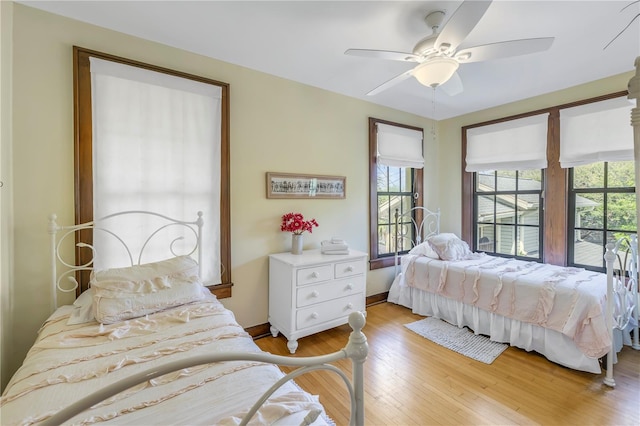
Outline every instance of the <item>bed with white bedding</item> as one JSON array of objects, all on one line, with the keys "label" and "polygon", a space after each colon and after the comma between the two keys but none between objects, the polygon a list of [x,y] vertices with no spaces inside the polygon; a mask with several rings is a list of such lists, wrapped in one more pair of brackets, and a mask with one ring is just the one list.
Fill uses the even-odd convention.
[{"label": "bed with white bedding", "polygon": [[[425,220],[434,222],[425,238],[402,257],[399,272],[390,289],[388,301],[411,308],[415,313],[442,319],[460,327],[468,327],[478,334],[488,335],[492,340],[540,353],[552,361],[573,369],[595,373],[601,373],[600,358],[609,353],[613,345],[619,350],[622,341],[612,342],[611,328],[606,319],[607,275],[578,268],[564,267],[470,252],[467,244],[451,233],[438,233],[439,214],[425,210]],[[630,329],[634,324],[629,314],[633,310],[635,298],[629,288],[618,284],[613,294],[616,301],[616,312],[621,328]]]},{"label": "bed with white bedding", "polygon": [[[343,351],[311,358],[290,358],[271,355],[261,351],[228,310],[200,283],[198,262],[188,255],[178,255],[164,260],[92,272],[90,289],[82,293],[73,304],[58,307],[43,325],[23,364],[9,382],[0,400],[3,425],[58,424],[62,421],[77,424],[111,423],[140,425],[145,424],[332,424],[317,396],[304,391],[289,379],[313,369],[327,369],[342,376],[352,397],[352,424],[364,424],[362,365],[367,355],[367,342],[361,330],[364,325],[364,315],[354,312],[349,322],[354,329]],[[353,383],[335,367],[326,364],[348,357],[353,359]],[[285,376],[276,364],[303,367]],[[86,269],[86,265],[70,269],[75,272]],[[127,389],[119,393],[113,390],[117,388]],[[54,244],[57,258],[59,246]]]}]

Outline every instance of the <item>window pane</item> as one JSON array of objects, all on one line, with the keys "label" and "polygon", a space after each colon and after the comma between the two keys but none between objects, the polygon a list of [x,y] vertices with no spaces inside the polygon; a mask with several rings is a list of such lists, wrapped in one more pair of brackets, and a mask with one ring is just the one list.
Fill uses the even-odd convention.
[{"label": "window pane", "polygon": [[410,168],[400,168],[399,173],[402,177],[401,184],[402,182],[401,189],[399,189],[403,192],[413,192],[412,189],[412,181],[411,177],[412,173],[412,169]]},{"label": "window pane", "polygon": [[515,207],[516,199],[515,195],[512,195],[507,195],[496,196],[496,217],[498,223],[509,224],[515,224]]},{"label": "window pane", "polygon": [[624,232],[607,232],[607,243],[611,243],[615,244],[620,238],[626,238],[627,240],[623,241],[621,244],[621,251],[624,251],[629,249],[628,239],[630,235],[636,233],[634,232],[630,233]]},{"label": "window pane", "polygon": [[597,267],[603,267],[604,263],[604,246],[603,244],[604,232],[598,231],[585,231],[576,230],[575,233],[574,256],[574,263],[582,265]]},{"label": "window pane", "polygon": [[478,251],[494,252],[494,229],[493,225],[478,225],[477,237],[478,239],[476,243]]},{"label": "window pane", "polygon": [[518,256],[522,256],[536,258],[539,256],[539,227],[518,227]]},{"label": "window pane", "polygon": [[497,191],[512,191],[516,190],[516,171],[512,170],[504,170],[500,171],[497,171]]},{"label": "window pane", "polygon": [[524,194],[518,196],[518,202],[517,206],[518,214],[518,223],[521,224],[535,225],[539,225],[539,216],[540,212],[539,205],[539,196],[536,194]]},{"label": "window pane", "polygon": [[389,196],[379,195],[378,198],[378,224],[386,224],[390,223],[389,204]]},{"label": "window pane", "polygon": [[526,171],[518,171],[518,189],[522,191],[523,190],[542,190],[542,170],[528,170]]},{"label": "window pane", "polygon": [[497,237],[496,235],[497,241],[496,253],[512,255],[516,254],[515,253],[515,226],[507,226],[499,225],[496,227]]},{"label": "window pane", "polygon": [[495,196],[491,195],[481,195],[476,198],[477,212],[477,222],[482,222],[495,223],[494,206],[495,200]]},{"label": "window pane", "polygon": [[386,254],[394,252],[395,247],[390,239],[390,236],[393,235],[390,230],[396,227],[389,225],[378,225],[378,254]]},{"label": "window pane", "polygon": [[599,163],[595,163],[587,165],[575,167],[573,170],[573,187],[577,189],[584,188],[604,188],[604,162]]},{"label": "window pane", "polygon": [[636,210],[636,201],[634,193],[610,193],[607,199],[607,229],[635,231],[637,225]]},{"label": "window pane", "polygon": [[390,167],[388,168],[389,178],[389,192],[399,192],[400,190],[400,179],[401,175],[400,173],[401,169],[396,167]]},{"label": "window pane", "polygon": [[412,207],[413,207],[413,203],[412,196],[411,196],[406,195],[401,197],[402,203],[402,212],[404,213],[409,212]]},{"label": "window pane", "polygon": [[575,219],[575,228],[595,228],[602,229],[604,225],[603,219],[604,193],[583,193],[581,194],[576,194]]},{"label": "window pane", "polygon": [[377,167],[377,192],[388,192],[388,167],[378,164]]},{"label": "window pane", "polygon": [[483,192],[487,191],[490,192],[495,191],[495,171],[484,171],[476,173],[476,192]]},{"label": "window pane", "polygon": [[403,197],[399,195],[393,195],[389,197],[389,217],[390,223],[395,223],[395,218],[396,210],[398,210],[398,214],[401,215],[405,212],[403,205]]},{"label": "window pane", "polygon": [[404,223],[399,226],[399,235],[397,243],[400,251],[410,250],[412,246],[412,236],[413,228],[411,223]]},{"label": "window pane", "polygon": [[610,188],[631,187],[635,187],[635,170],[633,161],[623,161],[619,162],[608,162],[608,179],[607,186]]}]

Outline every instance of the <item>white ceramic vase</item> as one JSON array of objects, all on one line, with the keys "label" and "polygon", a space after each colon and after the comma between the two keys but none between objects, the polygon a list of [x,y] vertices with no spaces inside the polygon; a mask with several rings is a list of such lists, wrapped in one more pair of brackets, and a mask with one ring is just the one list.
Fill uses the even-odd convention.
[{"label": "white ceramic vase", "polygon": [[292,234],[292,246],[291,253],[295,255],[299,255],[302,254],[303,250],[303,234]]}]

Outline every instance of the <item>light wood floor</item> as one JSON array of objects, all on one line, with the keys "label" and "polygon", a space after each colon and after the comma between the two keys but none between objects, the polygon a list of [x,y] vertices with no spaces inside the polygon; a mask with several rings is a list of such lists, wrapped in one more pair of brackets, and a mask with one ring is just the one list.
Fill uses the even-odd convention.
[{"label": "light wood floor", "polygon": [[[555,364],[536,354],[510,347],[490,365],[478,362],[441,347],[409,331],[402,325],[422,318],[403,307],[385,302],[367,308],[367,324],[363,330],[367,337],[370,350],[365,366],[365,419],[367,425],[510,425],[514,424],[573,425],[640,425],[640,352],[625,346],[614,369],[616,388],[610,388],[602,383],[603,374],[598,375],[574,371]],[[314,372],[297,378],[296,382],[307,391],[318,394],[330,417],[339,425],[347,424],[349,409],[347,393],[338,376],[327,372]],[[312,356],[339,350],[345,345],[351,328],[347,325],[301,339],[295,356]],[[285,338],[281,335],[276,338],[270,336],[255,340],[262,349],[277,354],[288,355]],[[338,365],[351,377],[350,365],[347,361]]]}]

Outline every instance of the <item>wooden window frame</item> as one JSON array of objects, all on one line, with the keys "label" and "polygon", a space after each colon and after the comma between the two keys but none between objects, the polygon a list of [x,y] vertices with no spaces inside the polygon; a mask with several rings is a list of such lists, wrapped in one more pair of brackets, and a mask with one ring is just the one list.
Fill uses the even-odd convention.
[{"label": "wooden window frame", "polygon": [[[229,93],[229,84],[218,81],[120,57],[75,46],[73,50],[74,128],[74,160],[75,218],[76,224],[93,221],[93,173],[92,150],[92,117],[91,78],[89,58],[93,57],[172,75],[218,86],[222,89],[221,110],[221,138],[220,235],[220,260],[223,266],[220,284],[208,286],[209,290],[219,298],[231,297],[231,247],[230,224],[230,186]],[[91,253],[76,247],[76,258],[79,264],[85,264],[91,260]],[[78,294],[88,288],[89,274],[86,270],[78,276],[79,284]],[[77,242],[92,243],[93,237],[89,229],[77,233]]]},{"label": "wooden window frame", "polygon": [[[370,193],[369,197],[370,205],[369,209],[370,225],[370,237],[369,235],[370,246],[369,250],[370,258],[369,264],[371,270],[394,266],[395,262],[394,256],[388,256],[381,257],[378,253],[378,231],[377,226],[378,222],[377,217],[378,208],[377,195],[377,132],[376,123],[384,124],[406,128],[423,132],[422,128],[402,124],[371,117],[369,119],[369,149]],[[414,206],[423,206],[423,169],[414,169],[414,180],[417,196],[414,200]]]}]

